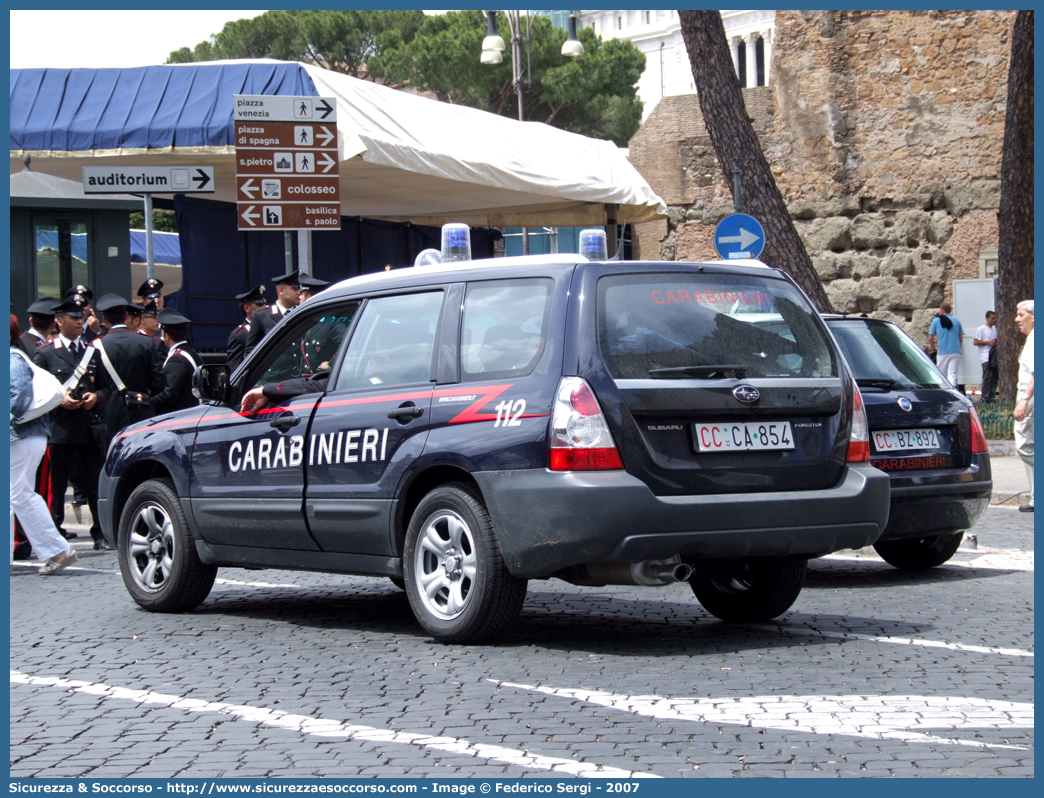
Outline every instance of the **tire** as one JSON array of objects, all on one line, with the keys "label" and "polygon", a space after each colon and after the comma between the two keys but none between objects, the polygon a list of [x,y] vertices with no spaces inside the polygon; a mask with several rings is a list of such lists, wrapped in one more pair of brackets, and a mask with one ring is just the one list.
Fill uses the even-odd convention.
[{"label": "tire", "polygon": [[738,562],[732,571],[711,574],[695,573],[688,582],[700,604],[716,617],[729,622],[763,622],[778,617],[791,607],[800,593],[808,561],[803,557],[790,556],[779,558],[762,558]]},{"label": "tire", "polygon": [[926,570],[947,562],[958,549],[963,539],[963,531],[919,538],[879,542],[873,546],[881,558],[891,565],[902,570]]},{"label": "tire", "polygon": [[174,613],[192,610],[204,601],[212,588],[217,572],[217,566],[205,565],[199,560],[180,501],[172,483],[165,479],[153,479],[140,484],[132,493],[121,515],[117,545],[119,565],[124,582],[133,599],[140,607],[153,612]]},{"label": "tire", "polygon": [[488,641],[500,635],[517,618],[525,599],[527,580],[513,578],[506,569],[487,510],[475,488],[465,483],[452,483],[434,489],[423,498],[411,518],[406,536],[404,554],[404,573],[407,595],[413,612],[423,629],[438,641],[450,643],[472,643]]}]

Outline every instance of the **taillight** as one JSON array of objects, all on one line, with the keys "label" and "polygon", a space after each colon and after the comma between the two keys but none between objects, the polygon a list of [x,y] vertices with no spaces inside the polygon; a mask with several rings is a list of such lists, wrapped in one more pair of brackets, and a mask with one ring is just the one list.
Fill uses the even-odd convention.
[{"label": "taillight", "polygon": [[867,418],[861,394],[857,386],[852,382],[853,396],[853,408],[850,440],[847,453],[846,461],[851,463],[856,462],[869,462],[869,432]]},{"label": "taillight", "polygon": [[988,444],[983,425],[974,407],[970,408],[971,434],[971,453],[988,453]]},{"label": "taillight", "polygon": [[608,426],[596,398],[584,379],[576,377],[567,377],[562,379],[559,385],[553,409],[549,456],[550,469],[556,471],[581,471],[622,469],[623,465]]}]

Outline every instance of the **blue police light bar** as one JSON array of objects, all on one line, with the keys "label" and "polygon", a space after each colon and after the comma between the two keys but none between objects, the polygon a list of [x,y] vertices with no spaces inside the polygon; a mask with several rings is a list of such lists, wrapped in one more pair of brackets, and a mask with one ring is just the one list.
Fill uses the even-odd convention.
[{"label": "blue police light bar", "polygon": [[601,229],[583,229],[579,235],[579,254],[585,257],[589,260],[607,260],[607,239],[606,232]]},{"label": "blue police light bar", "polygon": [[441,245],[441,257],[443,263],[470,261],[472,258],[469,225],[461,223],[448,223],[442,226]]}]

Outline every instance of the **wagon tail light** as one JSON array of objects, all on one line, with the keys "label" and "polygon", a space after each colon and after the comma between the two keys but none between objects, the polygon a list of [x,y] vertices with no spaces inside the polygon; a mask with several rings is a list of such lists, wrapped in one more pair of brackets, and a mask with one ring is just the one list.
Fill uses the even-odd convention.
[{"label": "wagon tail light", "polygon": [[869,462],[869,435],[868,422],[861,393],[853,381],[851,385],[853,392],[853,406],[851,431],[846,460],[850,463]]},{"label": "wagon tail light", "polygon": [[971,436],[971,453],[986,453],[989,451],[988,444],[983,425],[974,407],[970,408]]},{"label": "wagon tail light", "polygon": [[560,381],[553,408],[550,441],[550,470],[555,471],[589,471],[622,469],[623,465],[608,426],[596,398],[585,380],[577,377],[566,377]]}]

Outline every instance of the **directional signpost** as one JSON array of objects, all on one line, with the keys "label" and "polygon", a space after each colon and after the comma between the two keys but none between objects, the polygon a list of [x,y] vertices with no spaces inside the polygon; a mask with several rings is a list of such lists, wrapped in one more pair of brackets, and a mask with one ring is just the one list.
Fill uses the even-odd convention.
[{"label": "directional signpost", "polygon": [[83,193],[131,193],[144,195],[144,212],[146,236],[147,276],[150,280],[155,276],[152,215],[152,193],[215,193],[214,169],[210,166],[191,165],[182,166],[83,167]]},{"label": "directional signpost", "polygon": [[717,226],[714,233],[714,245],[721,259],[751,259],[758,258],[764,249],[765,235],[762,226],[754,217],[745,214],[737,213],[724,218]]},{"label": "directional signpost", "polygon": [[234,95],[238,230],[337,230],[341,225],[336,114],[336,103],[334,98]]},{"label": "directional signpost", "polygon": [[213,166],[140,166],[118,167],[83,167],[83,188],[85,193],[213,193],[215,189]]}]

